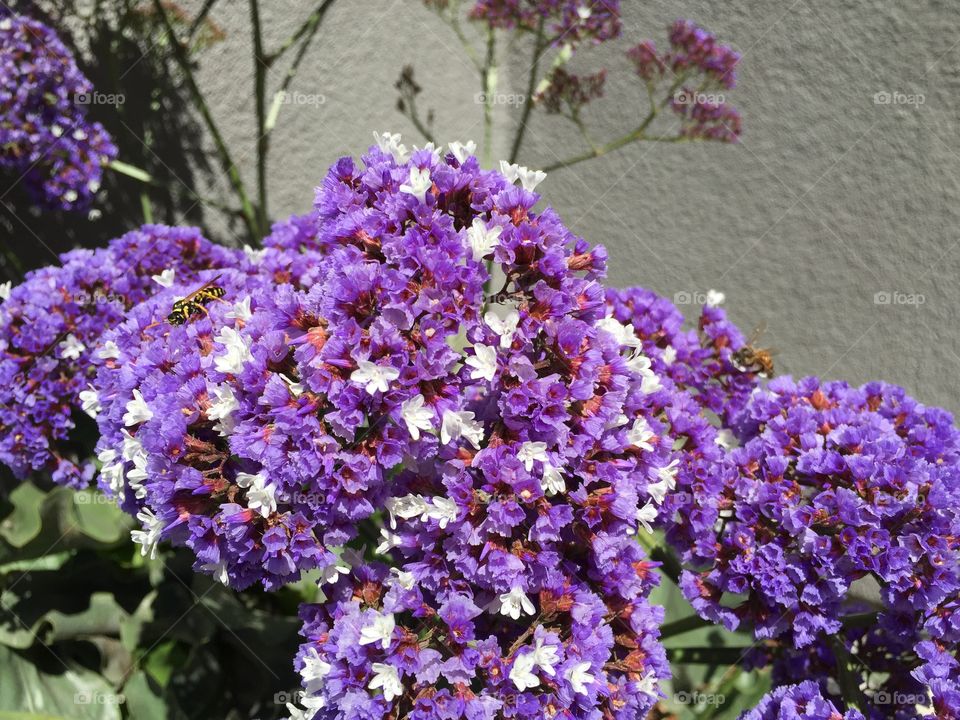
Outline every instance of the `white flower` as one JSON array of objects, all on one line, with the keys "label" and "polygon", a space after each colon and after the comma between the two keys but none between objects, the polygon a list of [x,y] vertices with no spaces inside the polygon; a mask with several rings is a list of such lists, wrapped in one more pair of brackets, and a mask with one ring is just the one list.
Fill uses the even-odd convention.
[{"label": "white flower", "polygon": [[402,588],[406,590],[410,590],[415,586],[416,582],[415,577],[412,572],[402,571],[395,567],[391,569],[391,573],[394,577],[396,583]]},{"label": "white flower", "polygon": [[109,448],[101,451],[98,455],[98,459],[102,465],[100,475],[109,487],[112,493],[117,494],[122,490],[124,477],[124,467],[122,462],[115,462],[117,458],[117,454],[115,450]]},{"label": "white flower", "polygon": [[448,523],[457,519],[457,506],[454,501],[444,497],[434,497],[432,500],[432,506],[427,511],[427,516],[432,519],[437,520],[441,530],[446,528]]},{"label": "white flower", "polygon": [[529,170],[527,167],[509,163],[506,161],[500,161],[500,169],[502,174],[507,178],[509,182],[513,183],[519,180],[526,191],[533,191],[546,177],[546,172]]},{"label": "white flower", "polygon": [[322,690],[326,677],[332,668],[332,666],[321,658],[315,647],[310,647],[303,657],[303,666],[299,672],[303,681],[305,692],[308,694],[314,694]]},{"label": "white flower", "polygon": [[677,351],[672,345],[668,345],[663,351],[661,359],[667,365],[671,365],[675,362],[677,355]]},{"label": "white flower", "polygon": [[440,439],[443,444],[447,444],[462,437],[466,438],[478,450],[483,436],[483,426],[474,420],[474,413],[470,411],[448,411],[443,414]]},{"label": "white flower", "polygon": [[142,484],[148,478],[147,465],[147,457],[145,453],[138,453],[133,459],[134,468],[127,473],[126,480],[131,489],[133,489],[137,498],[144,498],[146,495],[146,489]]},{"label": "white flower", "polygon": [[229,583],[229,575],[226,562],[222,560],[215,563],[206,563],[200,566],[201,571],[206,572],[218,582],[227,587]]},{"label": "white flower", "polygon": [[532,652],[516,657],[508,677],[521,692],[525,690],[539,686],[540,680],[533,672],[535,664],[534,658]]},{"label": "white flower", "polygon": [[579,6],[577,9],[577,13],[581,20],[588,20],[592,15],[592,9],[587,6]]},{"label": "white flower", "polygon": [[585,661],[576,664],[568,668],[564,674],[572,689],[578,694],[587,695],[588,693],[587,685],[595,681],[595,677],[588,672],[591,666],[590,661]]},{"label": "white flower", "polygon": [[10,298],[12,287],[12,281],[7,281],[7,282],[0,284],[0,300],[6,300]]},{"label": "white flower", "polygon": [[647,533],[652,533],[653,530],[650,524],[652,522],[657,518],[658,511],[651,501],[648,501],[644,506],[637,511],[636,518],[639,525],[642,526]]},{"label": "white flower", "polygon": [[60,355],[62,359],[78,360],[87,347],[72,334],[69,334],[64,341],[59,343],[59,347],[61,351]]},{"label": "white flower", "polygon": [[467,235],[473,254],[473,259],[477,261],[488,255],[499,246],[499,239],[502,233],[502,227],[495,225],[488,228],[481,218],[474,218],[472,225],[467,231]]},{"label": "white flower", "polygon": [[484,321],[500,338],[500,348],[508,348],[512,345],[513,338],[519,323],[519,315],[516,310],[511,310],[502,318],[492,311],[488,311],[484,317]]},{"label": "white flower", "polygon": [[631,445],[648,452],[653,452],[653,446],[648,442],[656,437],[644,417],[638,417],[627,435],[627,442]]},{"label": "white flower", "polygon": [[120,357],[121,353],[118,345],[113,341],[111,340],[104,343],[104,345],[96,351],[96,354],[99,359],[116,359]]},{"label": "white flower", "polygon": [[297,382],[285,375],[281,374],[280,376],[283,381],[287,384],[292,396],[296,398],[301,396],[305,390],[303,383]]},{"label": "white flower", "polygon": [[473,346],[475,355],[466,358],[465,364],[470,367],[474,368],[470,375],[471,379],[480,379],[492,382],[497,370],[497,353],[494,347],[481,344],[477,344]]},{"label": "white flower", "polygon": [[262,517],[266,518],[277,510],[275,495],[275,486],[267,483],[266,475],[262,473],[253,474],[240,472],[236,477],[236,484],[246,490],[247,507],[252,510],[257,511]]},{"label": "white flower", "polygon": [[528,472],[532,471],[534,462],[539,461],[545,463],[549,461],[546,451],[547,445],[543,442],[533,442],[527,441],[522,444],[517,453],[517,459],[521,461]]},{"label": "white flower", "polygon": [[532,654],[535,663],[542,670],[551,676],[555,675],[554,665],[556,665],[559,660],[556,647],[552,645],[545,645],[543,639],[538,637],[535,641],[534,650]]},{"label": "white flower", "polygon": [[725,293],[712,289],[708,291],[706,298],[706,305],[709,307],[719,307],[725,300]]},{"label": "white flower", "polygon": [[153,511],[148,508],[144,508],[137,513],[136,518],[140,522],[144,529],[131,531],[131,538],[133,542],[142,546],[141,551],[141,556],[147,556],[148,552],[151,559],[156,559],[157,551],[157,546],[160,540],[160,536],[166,526],[161,519],[157,518]]},{"label": "white flower", "polygon": [[350,567],[346,566],[342,561],[338,560],[319,569],[320,573],[320,578],[318,581],[318,585],[330,584],[334,583],[338,580],[340,575],[346,575],[350,573]]},{"label": "white flower", "polygon": [[646,674],[637,684],[637,688],[640,692],[657,698],[657,679],[654,673],[651,671]]},{"label": "white flower", "polygon": [[152,275],[151,279],[163,288],[168,288],[172,287],[175,281],[175,268],[167,268],[158,275]]},{"label": "white flower", "polygon": [[96,419],[97,415],[101,412],[102,408],[97,391],[89,384],[89,389],[81,391],[79,395],[82,410],[92,418]]},{"label": "white flower", "polygon": [[675,485],[675,480],[678,470],[679,461],[674,458],[668,465],[657,470],[657,475],[659,480],[667,482],[670,486],[671,490]]},{"label": "white flower", "polygon": [[403,497],[395,498],[389,498],[384,502],[390,518],[390,525],[391,529],[396,529],[396,517],[405,520],[425,515],[429,510],[429,506],[421,496],[411,494]]},{"label": "white flower", "polygon": [[371,624],[362,628],[359,643],[361,645],[366,645],[379,643],[384,651],[389,648],[395,627],[395,619],[393,614],[376,614]]},{"label": "white flower", "polygon": [[613,335],[617,342],[621,345],[629,347],[638,348],[642,346],[642,341],[636,334],[632,326],[623,324],[611,317],[607,317],[597,322],[597,327]]},{"label": "white flower", "polygon": [[408,182],[400,186],[400,191],[414,196],[421,202],[425,202],[426,193],[431,189],[432,185],[429,168],[422,169],[415,166],[410,167],[410,174]]},{"label": "white flower", "polygon": [[398,378],[400,374],[399,370],[391,366],[382,366],[368,360],[358,360],[358,367],[350,376],[351,381],[365,386],[366,392],[373,396],[377,391],[386,393],[389,388],[389,383]]},{"label": "white flower", "polygon": [[473,156],[477,148],[475,141],[468,141],[466,144],[455,141],[450,143],[449,144],[449,148],[452,153],[461,165],[471,156]]},{"label": "white flower", "polygon": [[437,148],[433,142],[428,142],[421,148],[414,146],[414,152],[422,150],[430,152],[433,156],[436,161],[440,161],[442,157],[442,153],[441,149]]},{"label": "white flower", "polygon": [[401,135],[387,132],[380,134],[374,131],[373,135],[376,142],[382,151],[391,154],[396,162],[399,164],[405,163],[409,158],[409,153],[406,147],[401,142]]},{"label": "white flower", "polygon": [[121,457],[126,461],[133,461],[136,457],[141,456],[145,457],[146,454],[141,441],[132,435],[125,429],[121,430],[124,438],[121,450]]},{"label": "white flower", "polygon": [[399,677],[398,671],[390,665],[383,663],[374,663],[370,666],[374,673],[374,676],[367,687],[370,689],[382,688],[384,700],[388,703],[403,694],[403,687]]},{"label": "white flower", "polygon": [[253,359],[249,346],[249,340],[234,329],[229,327],[223,327],[220,332],[214,339],[225,347],[226,352],[222,355],[215,357],[214,364],[217,371],[224,374],[238,374],[242,371],[245,364]]},{"label": "white flower", "polygon": [[380,528],[380,533],[383,540],[377,547],[375,550],[376,554],[385,555],[393,548],[400,546],[402,543],[402,539],[397,535],[384,528]]},{"label": "white flower", "polygon": [[429,407],[425,407],[425,399],[422,394],[418,394],[404,401],[401,405],[401,416],[405,423],[411,436],[414,441],[419,440],[421,430],[428,431],[433,428],[434,411]]},{"label": "white flower", "polygon": [[243,251],[248,260],[253,264],[260,265],[267,252],[267,248],[260,249],[256,249],[248,244],[244,244]]},{"label": "white flower", "polygon": [[251,297],[247,296],[233,305],[230,310],[226,313],[225,318],[247,322],[252,319],[253,315],[251,308]]},{"label": "white flower", "polygon": [[552,495],[566,492],[566,488],[564,479],[560,470],[548,462],[544,462],[543,475],[541,481],[541,488],[546,495]]},{"label": "white flower", "polygon": [[125,426],[129,427],[149,420],[153,417],[153,413],[143,398],[141,392],[137,389],[133,389],[133,399],[125,404],[126,413],[122,417]]},{"label": "white flower", "polygon": [[536,611],[534,606],[526,594],[520,588],[514,588],[509,592],[504,594],[500,594],[498,598],[494,603],[494,607],[501,615],[509,617],[515,620],[519,619],[521,614],[534,615]]},{"label": "white flower", "polygon": [[231,415],[239,408],[239,404],[231,387],[226,384],[220,384],[208,388],[208,392],[212,392],[216,400],[212,402],[206,412],[208,419],[218,421],[213,427],[222,437],[226,437],[233,429],[235,424]]},{"label": "white flower", "polygon": [[725,449],[731,449],[737,445],[736,437],[732,431],[726,428],[719,430],[715,439],[716,444]]}]

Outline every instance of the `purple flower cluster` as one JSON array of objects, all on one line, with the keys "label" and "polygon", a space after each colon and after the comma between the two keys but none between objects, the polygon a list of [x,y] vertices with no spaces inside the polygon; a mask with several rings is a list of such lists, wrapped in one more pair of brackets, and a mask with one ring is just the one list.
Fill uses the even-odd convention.
[{"label": "purple flower cluster", "polygon": [[0,303],[0,460],[22,478],[32,471],[51,471],[55,482],[78,487],[89,483],[94,467],[84,460],[86,449],[74,433],[84,416],[82,410],[93,415],[97,402],[87,386],[93,378],[92,358],[107,351],[97,343],[103,331],[119,323],[129,309],[160,289],[172,267],[185,282],[197,277],[199,269],[222,266],[231,253],[208,242],[195,229],[146,226],[113,241],[104,249],[72,251],[61,256],[61,265],[34,271]]},{"label": "purple flower cluster", "polygon": [[[373,512],[373,487],[364,485],[362,452],[329,436],[328,403],[301,384],[296,355],[321,348],[327,336],[315,313],[318,303],[303,288],[322,285],[324,266],[312,217],[295,217],[275,225],[262,250],[247,249],[234,255],[232,265],[177,283],[131,310],[125,321],[102,337],[113,352],[98,354],[95,386],[98,405],[100,486],[142,523],[134,538],[146,553],[154,553],[161,539],[188,546],[197,556],[196,568],[238,589],[258,582],[271,589],[298,578],[301,572],[334,561],[323,543],[353,537],[355,522]],[[180,325],[166,320],[176,300],[192,295],[210,282],[225,291]]]},{"label": "purple flower cluster", "polygon": [[818,684],[809,680],[794,685],[782,686],[765,695],[754,709],[741,715],[739,720],[864,720],[863,715],[857,710],[852,708],[843,713],[828,699],[824,697]]},{"label": "purple flower cluster", "polygon": [[550,74],[547,85],[536,95],[536,102],[542,106],[548,114],[567,114],[576,119],[584,106],[603,96],[604,87],[606,79],[606,70],[587,75],[575,75],[562,67],[558,67]]},{"label": "purple flower cluster", "polygon": [[954,615],[960,593],[960,434],[948,412],[918,404],[901,389],[878,382],[854,389],[844,383],[782,378],[755,392],[733,426],[739,445],[708,467],[684,463],[677,479],[677,492],[665,505],[678,512],[667,536],[695,571],[685,571],[680,585],[699,614],[732,628],[747,622],[759,638],[778,638],[788,649],[779,675],[796,678],[797,663],[826,668],[825,676],[836,676],[837,662],[829,636],[836,636],[865,609],[851,598],[851,590],[870,582],[879,584],[881,607],[871,631],[853,630],[843,636],[848,650],[855,648],[862,667],[877,673],[900,670],[888,686],[870,691],[868,701],[884,693],[913,698],[930,690],[948,704],[955,699],[958,677],[956,654],[960,617]]},{"label": "purple flower cluster", "polygon": [[493,28],[513,30],[536,31],[541,22],[549,29],[547,36],[551,43],[567,45],[576,45],[586,42],[600,43],[619,37],[621,31],[620,0],[597,0],[588,4],[577,0],[478,0],[469,13],[472,19],[483,21]]},{"label": "purple flower cluster", "polygon": [[723,91],[731,89],[736,85],[736,67],[741,57],[736,51],[718,42],[714,35],[687,20],[677,20],[670,33],[670,49],[660,54],[652,41],[644,41],[627,51],[628,58],[633,62],[637,75],[643,79],[652,90],[664,84],[673,94],[668,101],[670,107],[682,122],[681,135],[686,138],[737,142],[742,130],[742,121],[738,111],[726,101]]},{"label": "purple flower cluster", "polygon": [[384,136],[359,167],[349,158],[336,163],[317,194],[321,245],[328,253],[326,282],[311,289],[325,343],[300,346],[297,365],[304,391],[326,399],[324,420],[340,444],[358,437],[366,463],[355,462],[346,478],[386,512],[378,547],[364,547],[367,531],[324,571],[326,603],[302,608],[305,642],[298,657],[307,708],[329,718],[382,718],[402,711],[417,719],[543,716],[634,718],[649,711],[668,672],[657,629],[663,613],[646,599],[657,578],[632,534],[648,531],[663,495],[673,482],[673,443],[661,413],[669,397],[629,329],[609,316],[599,280],[606,254],[571,235],[551,209],[535,214],[537,174],[505,164],[504,174],[481,170],[476,159],[455,144],[446,156],[428,148],[408,154],[395,136]]},{"label": "purple flower cluster", "polygon": [[37,21],[0,9],[0,164],[23,178],[32,194],[46,206],[66,210],[81,209],[88,205],[100,186],[103,166],[117,155],[117,150],[110,137],[99,123],[89,121],[82,103],[93,91],[92,85],[77,67],[74,57],[52,29]]}]

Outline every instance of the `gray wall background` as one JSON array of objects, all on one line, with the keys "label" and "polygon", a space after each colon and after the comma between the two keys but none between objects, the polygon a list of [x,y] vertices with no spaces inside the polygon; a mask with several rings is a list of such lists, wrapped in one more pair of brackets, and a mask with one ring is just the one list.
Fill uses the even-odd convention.
[{"label": "gray wall background", "polygon": [[[826,4],[816,0],[624,1],[624,39],[580,54],[576,68],[609,67],[608,92],[587,114],[594,138],[612,140],[635,126],[646,110],[622,50],[648,36],[664,44],[668,26],[677,16],[690,17],[742,52],[739,86],[728,97],[744,115],[745,129],[741,145],[639,143],[611,156],[552,173],[539,189],[575,232],[610,249],[612,284],[645,286],[672,298],[719,289],[727,294],[726,308],[745,331],[765,321],[763,344],[775,346],[780,373],[820,375],[858,383],[877,378],[903,385],[925,402],[960,410],[955,378],[960,362],[956,315],[960,305],[960,146],[956,140],[960,85],[960,10],[952,0],[848,0]],[[420,143],[411,124],[396,111],[393,84],[402,65],[412,63],[423,89],[420,106],[434,109],[439,139],[481,139],[481,107],[474,102],[479,83],[451,31],[417,0],[338,0],[291,90],[324,97],[323,104],[284,106],[274,133],[269,177],[273,217],[306,210],[329,164],[343,154],[360,154],[376,129],[402,131],[407,142]],[[227,0],[212,13],[228,38],[201,56],[199,78],[248,182],[254,183],[256,139],[252,97],[252,64],[246,2]],[[536,113],[520,160],[531,167],[545,166],[582,148],[576,132],[567,122]],[[263,11],[268,47],[277,45],[303,21],[313,3],[265,0]],[[500,90],[523,92],[530,52],[522,40],[501,51]],[[499,106],[495,158],[506,155],[519,108]],[[924,95],[922,105],[875,104],[878,92]],[[876,293],[890,293],[891,304],[877,304]]]}]

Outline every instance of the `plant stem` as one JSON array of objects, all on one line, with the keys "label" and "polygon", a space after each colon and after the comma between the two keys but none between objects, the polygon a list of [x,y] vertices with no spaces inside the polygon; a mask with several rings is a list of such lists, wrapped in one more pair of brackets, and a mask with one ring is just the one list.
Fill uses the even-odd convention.
[{"label": "plant stem", "polygon": [[253,42],[254,58],[255,104],[257,127],[257,176],[258,198],[257,216],[259,228],[258,236],[263,237],[268,233],[268,192],[266,175],[268,147],[266,121],[266,74],[267,68],[264,52],[258,0],[249,0]]},{"label": "plant stem", "polygon": [[324,0],[308,17],[300,27],[278,48],[273,52],[266,56],[265,60],[268,66],[272,64],[302,38],[306,38],[305,42],[309,43],[311,38],[315,33],[328,9],[336,0]]},{"label": "plant stem", "polygon": [[527,129],[528,123],[533,107],[537,79],[539,75],[539,65],[543,49],[545,18],[541,17],[538,26],[536,37],[534,44],[533,57],[528,78],[528,82],[521,119],[515,135],[509,159],[509,163],[516,163]]},{"label": "plant stem", "polygon": [[663,625],[660,630],[660,636],[661,640],[688,632],[694,630],[714,625],[715,624],[696,615],[692,615]]},{"label": "plant stem", "polygon": [[495,56],[496,52],[495,39],[495,30],[489,27],[487,35],[487,47],[485,60],[481,74],[482,89],[484,94],[484,145],[482,155],[484,167],[489,167],[492,160],[493,128],[493,107],[496,90],[496,77]]},{"label": "plant stem", "polygon": [[641,530],[638,535],[638,539],[640,543],[646,550],[651,559],[660,563],[660,571],[671,580],[674,584],[679,585],[679,580],[682,570],[682,566],[670,550],[655,543],[653,536]]},{"label": "plant stem", "polygon": [[140,194],[140,201],[145,224],[151,224],[154,222],[151,202],[150,201],[149,196],[144,190]]},{"label": "plant stem", "polygon": [[666,648],[668,658],[671,663],[702,664],[707,665],[729,665],[738,664],[743,657],[746,648],[728,647],[693,647],[689,648]]},{"label": "plant stem", "polygon": [[187,33],[187,41],[191,43],[196,33],[205,20],[211,10],[218,0],[205,0],[204,4],[197,16],[195,17],[190,26]]},{"label": "plant stem", "polygon": [[229,178],[231,185],[241,204],[241,213],[252,243],[259,244],[255,211],[250,201],[238,170],[232,159],[228,148],[214,120],[204,97],[197,84],[184,48],[177,38],[173,27],[160,0],[153,0],[154,7],[163,24],[171,45],[175,61],[183,73],[189,90],[205,124],[213,140],[222,164]]},{"label": "plant stem", "polygon": [[837,681],[840,686],[842,697],[848,705],[856,707],[861,710],[865,709],[864,699],[860,689],[856,673],[851,668],[851,654],[839,636],[830,636],[831,649],[834,655],[837,669]]}]

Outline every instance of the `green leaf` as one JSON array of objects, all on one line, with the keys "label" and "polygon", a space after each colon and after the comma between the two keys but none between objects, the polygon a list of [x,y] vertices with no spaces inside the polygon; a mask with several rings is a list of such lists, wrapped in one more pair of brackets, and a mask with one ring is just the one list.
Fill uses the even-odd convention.
[{"label": "green leaf", "polygon": [[17,486],[10,495],[10,501],[13,506],[13,510],[0,524],[0,537],[16,548],[23,547],[40,533],[42,524],[40,512],[42,504],[47,495],[30,482],[24,482]]},{"label": "green leaf", "polygon": [[107,682],[95,673],[79,666],[65,665],[49,654],[46,658],[36,654],[46,652],[38,648],[31,656],[0,645],[0,665],[3,669],[3,681],[0,685],[0,720],[121,720],[120,706],[124,698],[115,692]]},{"label": "green leaf", "polygon": [[123,687],[123,693],[126,699],[125,706],[129,717],[138,720],[168,720],[169,716],[166,703],[160,692],[152,687],[149,679],[143,671],[136,671]]}]

